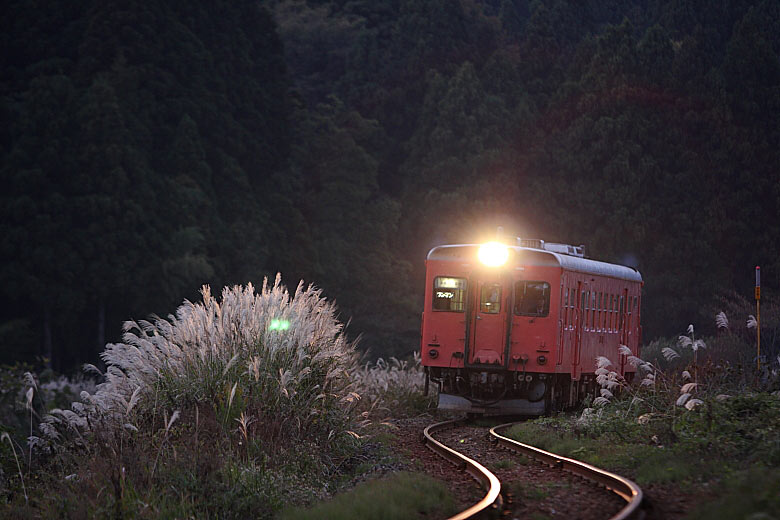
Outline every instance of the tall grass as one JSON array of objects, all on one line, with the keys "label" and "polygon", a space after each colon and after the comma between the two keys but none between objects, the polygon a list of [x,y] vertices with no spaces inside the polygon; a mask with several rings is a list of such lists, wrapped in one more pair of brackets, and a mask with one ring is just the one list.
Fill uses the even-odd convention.
[{"label": "tall grass", "polygon": [[122,342],[107,345],[101,356],[106,365],[105,373],[88,364],[85,369],[102,378],[98,386],[81,391],[79,398],[47,413],[32,410],[49,389],[28,375],[26,384],[11,392],[25,407],[25,421],[19,423],[19,436],[32,432],[40,414],[39,433],[28,438],[28,447],[39,449],[40,458],[22,451],[30,478],[23,474],[24,462],[12,457],[11,441],[0,443],[0,475],[13,464],[31,499],[21,505],[14,497],[19,485],[0,490],[3,497],[10,497],[15,513],[25,512],[31,517],[55,516],[68,508],[78,517],[148,518],[168,517],[271,518],[284,502],[304,503],[323,495],[371,443],[353,431],[361,426],[358,388],[369,388],[357,380],[360,371],[353,343],[347,340],[334,305],[325,300],[320,290],[300,283],[294,292],[287,291],[278,275],[271,284],[266,279],[258,291],[251,285],[226,288],[216,297],[204,286],[201,301],[185,302],[167,319],[157,317],[125,323]]},{"label": "tall grass", "polygon": [[[745,350],[745,344],[733,342],[728,316],[722,310],[714,316],[719,335],[706,341],[696,337],[694,326],[689,325],[685,334],[672,341],[658,341],[643,350],[645,356],[655,355],[653,363],[633,355],[628,347],[620,345],[620,354],[626,356],[629,363],[638,368],[639,377],[632,385],[615,371],[615,365],[606,356],[595,359],[597,382],[600,386],[599,394],[589,402],[578,419],[581,430],[595,432],[619,428],[618,423],[628,421],[653,430],[645,425],[654,424],[666,435],[674,439],[690,433],[690,425],[696,423],[702,414],[707,418],[708,428],[712,427],[712,416],[724,402],[741,395],[768,395],[769,399],[780,398],[780,356],[764,364],[762,372],[756,372],[754,365],[734,365],[727,359],[712,354],[710,345],[717,344],[723,349],[724,338],[731,339],[735,348]],[[659,368],[662,361],[666,369]],[[696,429],[696,436],[702,432]]]},{"label": "tall grass", "polygon": [[369,414],[391,414],[397,417],[409,413],[422,412],[432,406],[433,400],[432,396],[427,397],[423,395],[425,379],[425,375],[421,362],[420,354],[415,352],[411,361],[399,360],[392,357],[387,362],[380,357],[375,363],[368,362],[355,369],[352,374],[355,389],[363,397],[360,409]]},{"label": "tall grass", "polygon": [[82,392],[80,401],[74,402],[69,409],[54,409],[43,421],[41,429],[46,439],[56,444],[67,438],[74,441],[84,440],[85,435],[137,429],[133,421],[139,409],[154,416],[202,403],[210,404],[225,425],[234,425],[234,419],[243,413],[247,425],[257,419],[278,423],[275,432],[286,437],[307,434],[332,438],[346,430],[358,396],[351,391],[349,371],[355,367],[354,349],[343,333],[343,325],[337,321],[335,307],[323,298],[319,289],[299,284],[294,294],[290,294],[278,275],[271,285],[266,279],[258,293],[252,285],[224,288],[220,299],[214,297],[208,286],[202,287],[202,302],[185,301],[169,319],[154,317],[149,320],[129,321],[124,324],[123,342],[108,345],[101,356],[107,367],[104,379],[94,393]]}]

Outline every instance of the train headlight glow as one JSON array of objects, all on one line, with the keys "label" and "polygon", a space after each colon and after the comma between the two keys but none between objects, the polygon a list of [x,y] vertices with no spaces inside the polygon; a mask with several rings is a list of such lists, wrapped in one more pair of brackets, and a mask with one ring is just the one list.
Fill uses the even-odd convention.
[{"label": "train headlight glow", "polygon": [[508,259],[509,255],[509,250],[506,245],[496,242],[489,242],[480,246],[478,253],[478,257],[481,262],[487,266],[492,267],[498,267],[504,265]]}]

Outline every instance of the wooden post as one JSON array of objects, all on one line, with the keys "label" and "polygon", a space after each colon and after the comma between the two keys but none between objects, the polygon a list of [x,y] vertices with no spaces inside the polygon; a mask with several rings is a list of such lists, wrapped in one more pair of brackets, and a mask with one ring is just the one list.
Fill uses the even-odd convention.
[{"label": "wooden post", "polygon": [[757,310],[757,314],[756,318],[757,324],[757,368],[760,372],[760,266],[756,266],[755,272],[756,274],[755,291],[755,295]]}]

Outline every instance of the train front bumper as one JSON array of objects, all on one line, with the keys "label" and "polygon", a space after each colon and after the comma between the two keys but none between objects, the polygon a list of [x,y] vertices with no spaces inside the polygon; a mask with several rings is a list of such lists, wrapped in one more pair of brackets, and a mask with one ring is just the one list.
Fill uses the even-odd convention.
[{"label": "train front bumper", "polygon": [[545,400],[541,400],[536,402],[532,402],[526,399],[505,399],[487,403],[483,403],[476,401],[472,401],[466,398],[450,394],[440,393],[438,399],[438,409],[442,410],[489,415],[543,415],[545,412]]}]

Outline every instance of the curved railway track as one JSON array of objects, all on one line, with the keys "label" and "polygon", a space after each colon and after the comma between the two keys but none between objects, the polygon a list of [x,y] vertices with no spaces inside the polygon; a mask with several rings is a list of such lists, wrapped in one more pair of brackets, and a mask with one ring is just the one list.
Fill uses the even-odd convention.
[{"label": "curved railway track", "polygon": [[[585,479],[611,491],[621,498],[625,504],[610,520],[626,520],[640,517],[640,507],[643,495],[641,489],[630,480],[580,461],[560,456],[519,442],[498,433],[512,427],[517,422],[512,422],[493,427],[488,431],[491,444],[514,452],[561,470]],[[463,426],[470,426],[471,421],[464,419],[456,419],[428,425],[423,431],[423,440],[427,447],[472,476],[485,491],[484,497],[475,504],[453,516],[449,520],[460,520],[472,518],[498,517],[510,500],[505,500],[501,490],[501,484],[498,477],[477,461],[453,449],[434,437],[435,433]]]}]

